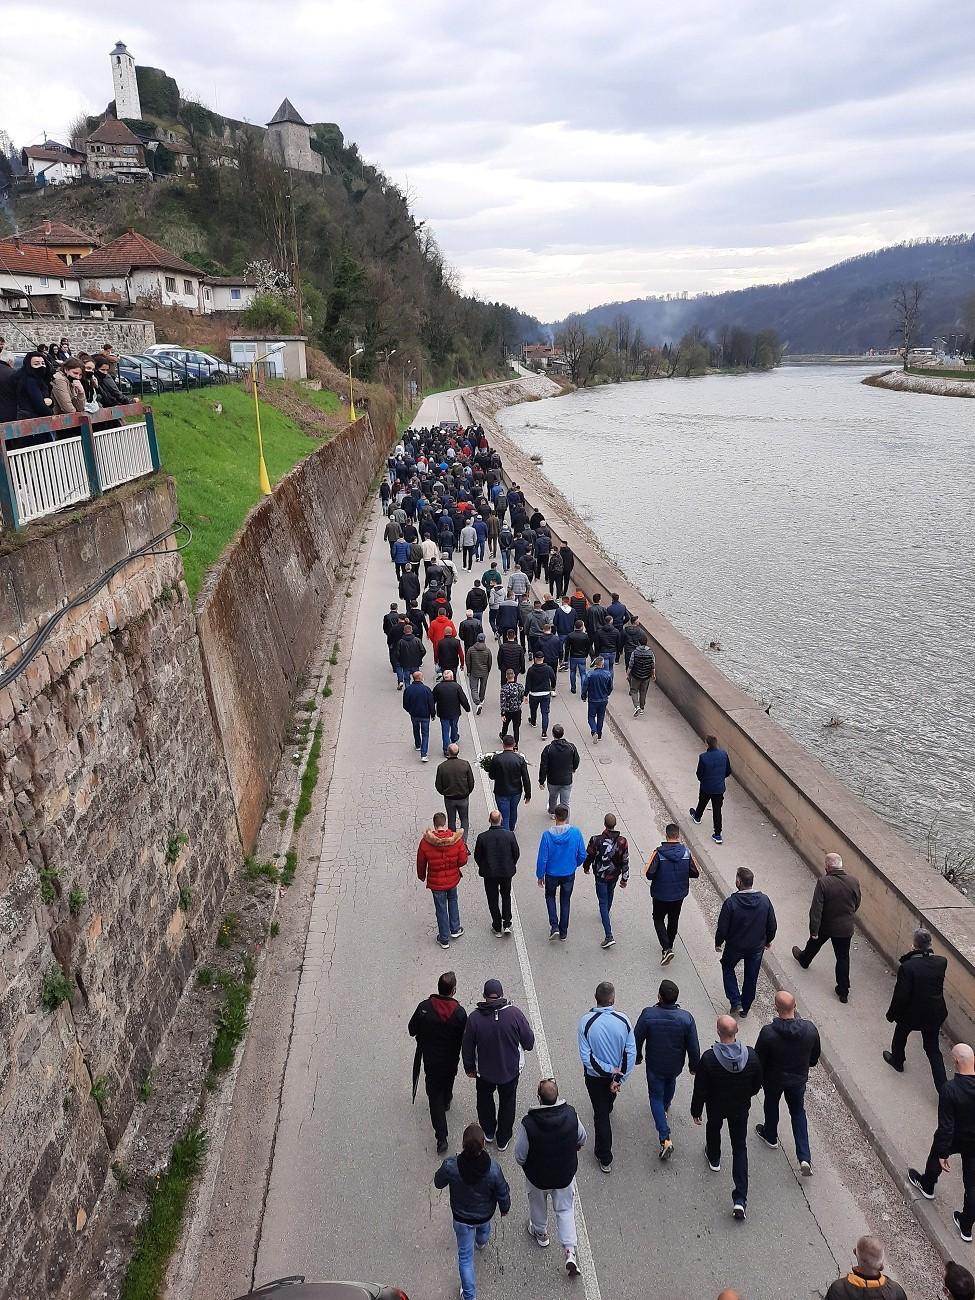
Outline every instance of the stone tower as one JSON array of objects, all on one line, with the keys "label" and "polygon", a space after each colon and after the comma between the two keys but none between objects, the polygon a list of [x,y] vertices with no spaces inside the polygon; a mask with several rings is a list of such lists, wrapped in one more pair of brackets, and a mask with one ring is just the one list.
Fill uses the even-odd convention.
[{"label": "stone tower", "polygon": [[117,119],[142,119],[141,108],[134,59],[123,42],[118,41],[110,55],[115,95],[116,115]]},{"label": "stone tower", "polygon": [[265,152],[276,162],[291,169],[321,174],[328,171],[323,158],[311,149],[310,138],[310,129],[287,97],[267,125],[265,141]]}]

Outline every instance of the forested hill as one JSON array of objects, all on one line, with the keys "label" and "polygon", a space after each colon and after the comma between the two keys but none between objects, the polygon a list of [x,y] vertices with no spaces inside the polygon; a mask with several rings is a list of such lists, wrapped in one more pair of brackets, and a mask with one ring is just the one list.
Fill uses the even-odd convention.
[{"label": "forested hill", "polygon": [[661,343],[676,340],[694,325],[713,332],[726,325],[775,330],[791,353],[853,353],[890,344],[892,322],[891,300],[899,283],[920,283],[924,292],[918,342],[928,345],[935,336],[964,331],[963,304],[975,291],[975,236],[960,235],[897,245],[852,258],[799,279],[776,285],[761,285],[742,290],[675,300],[656,297],[609,303],[580,314],[578,318],[590,329],[611,323],[619,316],[627,316],[648,342]]}]

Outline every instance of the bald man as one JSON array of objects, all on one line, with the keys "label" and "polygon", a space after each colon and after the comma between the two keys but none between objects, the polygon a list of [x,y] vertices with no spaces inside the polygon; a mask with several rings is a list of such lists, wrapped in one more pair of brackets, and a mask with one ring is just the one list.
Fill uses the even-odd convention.
[{"label": "bald man", "polygon": [[824,873],[817,881],[809,913],[809,938],[804,948],[792,947],[792,955],[805,970],[828,940],[832,944],[835,960],[835,994],[842,1003],[847,1003],[850,990],[850,948],[855,929],[854,916],[860,905],[861,897],[859,882],[844,870],[841,856],[836,852],[825,854]]},{"label": "bald man", "polygon": [[756,1126],[756,1132],[765,1144],[772,1148],[778,1148],[777,1131],[780,1100],[784,1097],[789,1110],[798,1161],[802,1175],[811,1176],[812,1170],[807,1121],[804,1106],[804,1099],[809,1070],[818,1063],[821,1049],[819,1031],[812,1022],[798,1017],[794,995],[783,989],[775,994],[775,1016],[760,1032],[755,1047],[762,1068],[764,1097],[764,1122]]},{"label": "bald man", "polygon": [[712,1172],[720,1172],[721,1134],[723,1122],[727,1121],[732,1151],[733,1196],[733,1217],[739,1221],[745,1220],[748,1188],[747,1132],[750,1103],[762,1086],[762,1069],[756,1051],[737,1041],[738,1023],[732,1016],[723,1015],[716,1022],[718,1041],[703,1053],[696,1071],[691,1104],[691,1117],[699,1126],[706,1107],[705,1154]]},{"label": "bald man", "polygon": [[721,1292],[716,1300],[742,1300],[738,1293],[727,1289]]},{"label": "bald man", "polygon": [[908,1300],[902,1287],[884,1273],[884,1246],[877,1237],[868,1234],[857,1241],[854,1253],[855,1265],[849,1273],[833,1282],[826,1293],[825,1300],[862,1300],[866,1294],[873,1300]]},{"label": "bald man", "polygon": [[946,1082],[939,1095],[938,1124],[923,1174],[912,1167],[908,1172],[910,1181],[926,1199],[934,1199],[935,1186],[941,1173],[950,1170],[950,1155],[958,1153],[961,1159],[964,1198],[962,1210],[953,1212],[953,1219],[962,1241],[971,1242],[973,1225],[975,1221],[975,1053],[970,1045],[960,1042],[951,1050],[955,1073],[953,1078]]}]

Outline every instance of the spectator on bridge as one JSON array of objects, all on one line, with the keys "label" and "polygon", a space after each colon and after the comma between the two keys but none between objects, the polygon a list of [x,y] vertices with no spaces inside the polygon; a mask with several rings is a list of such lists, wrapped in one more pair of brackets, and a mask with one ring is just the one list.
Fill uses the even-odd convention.
[{"label": "spectator on bridge", "polygon": [[856,1264],[850,1272],[832,1283],[826,1293],[825,1300],[863,1300],[868,1295],[874,1300],[907,1300],[906,1293],[900,1285],[884,1273],[884,1247],[877,1237],[868,1234],[857,1241],[855,1249]]},{"label": "spectator on bridge", "polygon": [[883,1052],[883,1058],[895,1070],[903,1073],[907,1041],[911,1032],[920,1031],[924,1050],[928,1057],[936,1090],[940,1093],[947,1077],[940,1046],[940,1029],[947,1017],[944,987],[948,959],[933,954],[931,947],[931,935],[925,928],[914,930],[912,950],[901,957],[893,995],[886,1019],[895,1025],[891,1048]]},{"label": "spectator on bridge", "polygon": [[2,357],[6,341],[0,336],[0,424],[15,420],[17,416],[17,372],[9,362]]},{"label": "spectator on bridge", "polygon": [[465,933],[460,921],[457,888],[462,877],[461,869],[469,859],[462,831],[447,830],[445,813],[439,812],[433,816],[433,825],[424,831],[417,851],[416,866],[418,879],[432,892],[437,924],[437,941],[442,949],[448,949],[450,940],[460,938]]},{"label": "spectator on bridge", "polygon": [[79,358],[70,357],[57,368],[51,384],[51,395],[53,402],[53,410],[55,414],[66,415],[85,412],[85,392],[82,382],[83,364]]},{"label": "spectator on bridge", "polygon": [[53,402],[50,391],[51,385],[45,357],[39,349],[26,355],[20,368],[17,372],[17,393],[16,416],[17,420],[30,419],[51,415],[53,411]]},{"label": "spectator on bridge", "polygon": [[437,993],[419,1002],[408,1024],[408,1031],[417,1043],[413,1071],[413,1091],[414,1101],[421,1062],[424,1071],[425,1085],[438,1154],[445,1154],[448,1144],[447,1112],[451,1104],[467,1014],[455,997],[456,977],[452,970],[439,976]]},{"label": "spectator on bridge", "polygon": [[110,407],[124,404],[125,398],[113,375],[113,364],[106,356],[102,355],[96,358],[95,373],[99,400],[102,406]]},{"label": "spectator on bridge", "polygon": [[722,834],[723,825],[722,810],[727,778],[733,774],[727,752],[718,747],[717,737],[710,735],[706,737],[707,748],[699,757],[696,774],[699,782],[699,800],[696,808],[690,808],[690,815],[696,823],[700,824],[707,805],[711,803],[713,818],[713,841],[718,844],[723,843]]},{"label": "spectator on bridge", "polygon": [[855,929],[854,917],[860,905],[861,895],[858,880],[844,871],[842,859],[838,853],[827,853],[825,857],[825,874],[817,881],[810,909],[809,928],[810,936],[804,948],[792,947],[792,955],[805,970],[828,940],[832,943],[835,960],[835,994],[842,1003],[848,1002],[850,987],[850,948]]}]

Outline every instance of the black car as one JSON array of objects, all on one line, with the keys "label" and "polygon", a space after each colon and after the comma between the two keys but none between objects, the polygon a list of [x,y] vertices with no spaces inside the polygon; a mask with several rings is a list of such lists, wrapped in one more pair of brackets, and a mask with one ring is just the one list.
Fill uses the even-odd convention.
[{"label": "black car", "polygon": [[264,1300],[307,1300],[408,1300],[406,1293],[397,1287],[344,1281],[318,1282],[306,1282],[303,1276],[294,1275],[266,1283],[239,1300],[248,1300],[252,1297],[260,1297]]}]

